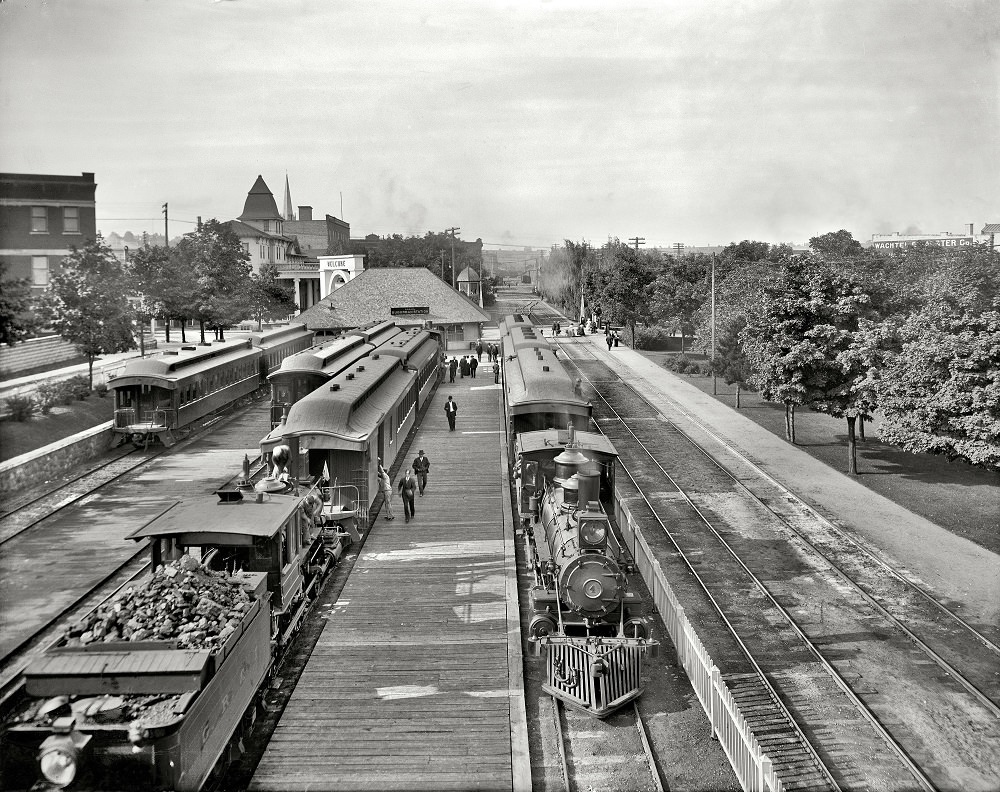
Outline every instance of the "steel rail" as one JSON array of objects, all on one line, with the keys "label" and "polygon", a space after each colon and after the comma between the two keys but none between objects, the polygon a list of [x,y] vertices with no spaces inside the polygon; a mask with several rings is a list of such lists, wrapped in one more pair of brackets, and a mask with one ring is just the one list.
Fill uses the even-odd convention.
[{"label": "steel rail", "polygon": [[647,763],[656,791],[657,792],[667,792],[667,786],[660,773],[646,727],[641,715],[637,701],[633,700],[632,707],[639,736],[644,748],[644,752]]},{"label": "steel rail", "polygon": [[[855,693],[837,671],[827,660],[760,579],[756,576],[684,490],[656,459],[647,446],[638,438],[619,413],[595,386],[595,392],[667,480],[673,485],[689,507],[729,553],[735,561],[784,618],[789,626],[863,716],[881,736],[927,792],[933,792],[936,788],[923,771]],[[676,541],[623,463],[619,462],[678,551],[685,564],[698,581],[754,667],[771,691],[775,692],[767,680],[754,657],[720,608],[719,604]],[[807,739],[802,735],[803,745],[815,756],[818,766],[835,787],[839,788]],[[628,384],[623,382],[636,396],[648,405],[644,397]],[[574,365],[581,376],[586,376],[580,367],[575,365],[575,359],[567,357]],[[801,730],[785,709],[790,721],[801,735]],[[784,710],[783,706],[775,694],[775,698]],[[594,383],[587,376],[587,382]]]}]

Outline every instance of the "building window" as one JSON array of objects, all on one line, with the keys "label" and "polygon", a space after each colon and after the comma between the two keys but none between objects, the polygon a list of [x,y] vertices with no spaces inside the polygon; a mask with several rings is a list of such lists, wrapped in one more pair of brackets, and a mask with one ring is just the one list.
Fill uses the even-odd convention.
[{"label": "building window", "polygon": [[244,251],[248,256],[249,254],[249,243],[247,242],[243,242],[242,244],[241,242]]},{"label": "building window", "polygon": [[32,256],[32,282],[34,286],[48,286],[49,282],[49,275],[48,258],[45,256]]},{"label": "building window", "polygon": [[80,234],[79,208],[75,207],[63,207],[63,232],[69,234]]},{"label": "building window", "polygon": [[48,233],[48,213],[46,207],[40,207],[36,206],[31,208],[31,233]]}]

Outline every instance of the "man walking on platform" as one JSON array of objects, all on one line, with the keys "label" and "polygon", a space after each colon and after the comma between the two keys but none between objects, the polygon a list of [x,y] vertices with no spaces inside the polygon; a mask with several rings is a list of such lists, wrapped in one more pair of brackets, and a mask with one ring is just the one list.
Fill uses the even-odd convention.
[{"label": "man walking on platform", "polygon": [[481,361],[481,355],[483,350],[483,346],[481,341],[477,341],[475,348],[477,361]]},{"label": "man walking on platform", "polygon": [[449,424],[449,431],[454,431],[456,422],[457,410],[457,403],[453,401],[452,397],[449,395],[447,401],[444,407]]},{"label": "man walking on platform", "polygon": [[415,517],[414,502],[414,493],[417,486],[417,482],[412,470],[408,468],[398,486],[403,503],[404,509],[405,522],[408,523],[412,517]]},{"label": "man walking on platform", "polygon": [[414,460],[412,466],[417,478],[419,489],[419,495],[422,497],[427,484],[427,477],[430,465],[429,460],[424,454],[422,449],[418,451],[418,455]]},{"label": "man walking on platform", "polygon": [[477,358],[470,356],[469,362],[471,373],[471,377],[474,378],[476,377],[476,371],[478,366],[478,362]]},{"label": "man walking on platform", "polygon": [[452,357],[449,364],[450,380],[451,383],[454,383],[456,374],[458,367],[458,361],[456,357]]}]

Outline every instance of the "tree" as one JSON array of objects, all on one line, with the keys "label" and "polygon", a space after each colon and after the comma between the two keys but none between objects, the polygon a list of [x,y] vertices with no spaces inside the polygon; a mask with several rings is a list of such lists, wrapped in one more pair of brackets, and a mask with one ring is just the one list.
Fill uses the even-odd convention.
[{"label": "tree", "polygon": [[740,338],[740,334],[746,325],[746,317],[740,317],[733,321],[726,323],[718,337],[718,347],[716,356],[711,363],[713,373],[717,376],[722,377],[727,384],[731,385],[735,384],[737,388],[736,397],[736,408],[739,409],[741,405],[740,401],[741,391],[750,388],[751,370],[749,362],[744,353]]},{"label": "tree", "polygon": [[6,265],[0,260],[0,344],[13,345],[34,332],[37,323],[31,310],[33,302],[30,280],[24,279],[12,279],[4,276]]},{"label": "tree", "polygon": [[234,325],[249,314],[248,303],[251,271],[248,254],[244,249],[239,238],[228,224],[212,219],[202,224],[195,232],[185,235],[173,250],[172,260],[181,271],[188,270],[196,279],[196,286],[193,318],[199,320],[201,341],[205,342],[205,326],[209,325],[220,330],[220,339],[224,339],[224,328]]},{"label": "tree", "polygon": [[62,260],[60,272],[51,278],[49,290],[42,295],[41,305],[43,314],[60,335],[75,345],[87,359],[90,387],[93,387],[93,364],[97,355],[127,351],[134,348],[124,268],[99,235],[81,248],[73,248],[71,254]]},{"label": "tree", "polygon": [[615,239],[611,239],[601,250],[600,258],[591,269],[585,273],[585,294],[594,295],[597,305],[601,307],[603,317],[610,322],[627,326],[631,332],[631,344],[635,345],[635,322],[648,316],[649,291],[655,277],[658,264],[654,254],[644,251],[637,251]]},{"label": "tree", "polygon": [[899,353],[890,358],[880,384],[881,407],[883,412],[880,438],[910,451],[944,455],[950,460],[962,458],[971,464],[1000,471],[1000,311],[987,311],[977,315],[971,312],[954,312],[941,305],[931,305],[905,322],[900,331],[901,345]]},{"label": "tree", "polygon": [[277,264],[269,262],[262,265],[259,273],[251,275],[248,293],[248,316],[258,322],[258,330],[262,329],[263,320],[282,319],[295,312],[296,306],[292,287],[279,281]]},{"label": "tree", "polygon": [[684,352],[686,334],[694,332],[696,317],[709,297],[711,265],[711,258],[702,254],[689,254],[677,257],[667,256],[664,265],[651,288],[650,313],[664,324],[678,328],[681,332],[681,352]]},{"label": "tree", "polygon": [[851,233],[842,229],[837,231],[810,238],[809,243],[810,249],[822,258],[832,260],[857,257],[863,254],[864,249],[860,243],[854,239]]}]

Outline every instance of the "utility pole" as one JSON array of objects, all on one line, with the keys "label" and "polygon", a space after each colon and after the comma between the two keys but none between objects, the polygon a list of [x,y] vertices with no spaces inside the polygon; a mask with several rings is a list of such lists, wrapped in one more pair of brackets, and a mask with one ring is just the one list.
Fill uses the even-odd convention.
[{"label": "utility pole", "polygon": [[162,212],[164,215],[165,241],[165,247],[169,247],[168,220],[168,204],[166,201],[162,206]]},{"label": "utility pole", "polygon": [[675,251],[675,255],[678,257],[680,256],[685,247],[684,243],[674,243],[673,247]]},{"label": "utility pole", "polygon": [[638,251],[640,244],[645,245],[645,238],[639,237],[628,238],[628,241],[633,243],[636,251]]},{"label": "utility pole", "polygon": [[454,250],[454,243],[456,234],[461,231],[461,227],[452,227],[445,230],[445,234],[451,235],[451,276],[453,289],[457,288],[456,287],[455,259]]},{"label": "utility pole", "polygon": [[715,286],[716,264],[716,254],[713,253],[712,257],[711,272],[711,355],[710,364],[712,368],[713,384],[713,396],[717,395],[717,378],[715,362],[716,354],[716,291]]}]

